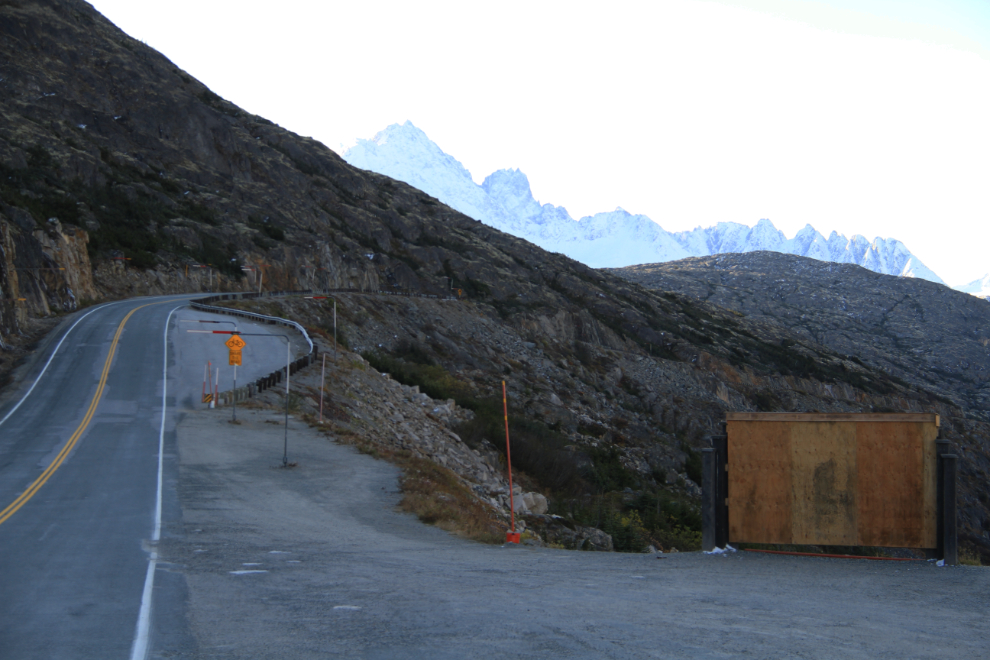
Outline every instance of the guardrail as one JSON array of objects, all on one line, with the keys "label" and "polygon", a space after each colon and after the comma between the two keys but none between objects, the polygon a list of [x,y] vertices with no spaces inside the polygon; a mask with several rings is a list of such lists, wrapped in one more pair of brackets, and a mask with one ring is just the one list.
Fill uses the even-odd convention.
[{"label": "guardrail", "polygon": [[[302,325],[288,319],[225,307],[219,307],[209,304],[223,301],[248,300],[295,295],[329,294],[338,293],[372,295],[389,295],[407,297],[417,297],[444,300],[458,300],[457,296],[446,296],[398,291],[379,290],[371,291],[349,288],[341,289],[280,291],[257,293],[230,293],[213,295],[190,301],[190,306],[201,311],[230,315],[276,325],[280,325],[297,330],[303,336],[310,348],[309,353],[288,364],[289,376],[316,361],[318,349]],[[279,384],[284,377],[287,368],[281,368],[242,387],[217,393],[215,404],[217,407],[243,401]]]},{"label": "guardrail", "polygon": [[247,293],[218,294],[190,301],[190,307],[204,311],[235,316],[275,325],[280,325],[294,329],[301,333],[310,348],[310,352],[287,365],[242,387],[218,393],[214,405],[218,407],[245,400],[275,386],[283,380],[287,367],[290,376],[314,362],[318,354],[318,348],[313,342],[302,325],[288,319],[235,309],[215,306],[210,303],[232,300],[253,299],[291,295],[308,294],[313,291],[293,291],[267,292],[263,294]]},{"label": "guardrail", "polygon": [[[189,305],[194,308],[213,313],[221,313],[260,321],[271,324],[287,326],[297,330],[301,333],[309,345],[311,354],[316,350],[312,341],[303,326],[296,322],[287,319],[223,307],[215,307],[208,303],[228,300],[249,299],[256,299],[262,295],[251,293],[249,294],[221,294],[191,301]],[[264,294],[266,297],[305,294],[313,291],[293,291]]]}]

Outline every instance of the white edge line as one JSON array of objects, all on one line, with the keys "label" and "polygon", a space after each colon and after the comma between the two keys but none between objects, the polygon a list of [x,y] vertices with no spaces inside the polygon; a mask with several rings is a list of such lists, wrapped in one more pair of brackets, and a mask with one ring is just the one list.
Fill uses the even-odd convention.
[{"label": "white edge line", "polygon": [[64,341],[75,327],[84,319],[91,314],[109,305],[118,304],[118,302],[112,302],[97,307],[91,310],[78,319],[66,332],[56,346],[42,370],[37,377],[34,382],[18,403],[0,420],[1,426],[23,403],[35,388],[38,383],[47,370]]},{"label": "white edge line", "polygon": [[[152,547],[145,579],[138,619],[130,656],[131,660],[143,660],[147,657],[149,638],[152,597],[157,559],[157,547]],[[157,474],[157,489],[154,527],[151,541],[156,544],[160,537],[162,510],[164,433],[166,416],[168,344],[168,329],[171,318],[175,311],[187,305],[176,306],[171,310],[166,320],[163,340],[164,350],[163,365],[162,410],[159,439]]]}]

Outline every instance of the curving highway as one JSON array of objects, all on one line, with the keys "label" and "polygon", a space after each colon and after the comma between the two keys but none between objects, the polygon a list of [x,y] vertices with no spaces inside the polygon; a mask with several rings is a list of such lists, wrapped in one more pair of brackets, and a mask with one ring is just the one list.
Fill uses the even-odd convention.
[{"label": "curving highway", "polygon": [[[183,636],[184,585],[181,581],[155,580],[156,550],[162,523],[179,516],[175,500],[176,460],[174,429],[180,412],[199,406],[205,362],[221,363],[221,390],[231,386],[221,335],[192,334],[186,330],[212,327],[191,322],[211,316],[185,308],[185,301],[196,295],[123,300],[76,313],[50,336],[21,381],[4,392],[0,414],[0,658],[145,658],[149,636]],[[238,375],[241,384],[284,365],[285,352],[281,341],[255,341]],[[281,334],[284,330],[238,322],[244,331]]]}]

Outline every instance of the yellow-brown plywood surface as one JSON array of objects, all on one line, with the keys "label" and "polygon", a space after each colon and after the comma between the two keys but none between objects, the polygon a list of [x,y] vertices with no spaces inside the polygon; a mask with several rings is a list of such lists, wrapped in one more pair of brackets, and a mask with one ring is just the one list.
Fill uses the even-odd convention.
[{"label": "yellow-brown plywood surface", "polygon": [[856,461],[856,438],[855,425],[850,423],[822,422],[804,423],[786,422],[779,425],[791,427],[792,484],[792,544],[856,545],[857,532]]},{"label": "yellow-brown plywood surface", "polygon": [[859,535],[863,545],[875,546],[920,547],[923,543],[923,461],[920,429],[915,425],[899,423],[859,423],[856,432],[860,458],[859,483],[861,510]]},{"label": "yellow-brown plywood surface", "polygon": [[791,529],[791,481],[790,426],[772,423],[751,423],[736,425],[729,422],[731,441],[728,448],[729,477],[729,533],[731,540],[761,543],[790,543]]},{"label": "yellow-brown plywood surface", "polygon": [[937,548],[937,543],[936,460],[937,455],[935,442],[938,437],[938,424],[923,424],[919,426],[922,432],[923,462],[923,515],[924,523],[923,541],[921,548]]},{"label": "yellow-brown plywood surface", "polygon": [[849,545],[934,548],[936,543],[935,444],[940,419],[933,414],[798,414],[728,413],[729,540],[736,542],[821,545]]}]

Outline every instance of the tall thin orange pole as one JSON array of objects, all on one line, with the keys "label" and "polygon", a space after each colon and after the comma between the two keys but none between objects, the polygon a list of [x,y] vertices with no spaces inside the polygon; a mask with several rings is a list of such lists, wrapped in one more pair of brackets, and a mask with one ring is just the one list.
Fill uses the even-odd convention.
[{"label": "tall thin orange pole", "polygon": [[325,387],[325,370],[326,354],[323,352],[322,359],[321,381],[320,400],[320,423],[322,423],[323,409],[323,402]]},{"label": "tall thin orange pole", "polygon": [[510,491],[510,512],[512,529],[510,533],[515,534],[514,509],[514,502],[513,487],[511,467],[511,454],[509,436],[509,428],[507,414],[507,402],[505,380],[502,380],[504,414],[506,433],[507,457],[507,461]]}]

